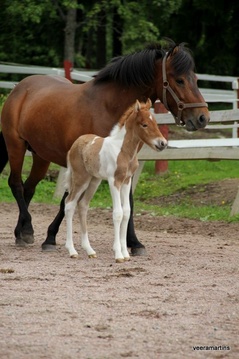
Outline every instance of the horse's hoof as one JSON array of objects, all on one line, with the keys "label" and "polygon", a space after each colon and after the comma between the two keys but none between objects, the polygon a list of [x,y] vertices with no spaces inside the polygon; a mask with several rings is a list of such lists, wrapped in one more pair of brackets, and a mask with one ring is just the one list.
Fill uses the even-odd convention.
[{"label": "horse's hoof", "polygon": [[146,256],[147,254],[145,247],[137,247],[139,248],[135,247],[137,248],[131,248],[131,252],[132,256]]},{"label": "horse's hoof", "polygon": [[74,259],[78,258],[78,254],[74,254],[70,255],[70,258]]},{"label": "horse's hoof", "polygon": [[26,243],[29,244],[33,244],[34,242],[34,236],[31,234],[25,234],[26,235],[22,235],[21,239]]},{"label": "horse's hoof", "polygon": [[116,263],[122,263],[126,260],[123,258],[117,258],[116,261]]},{"label": "horse's hoof", "polygon": [[97,255],[95,254],[91,254],[87,256],[90,258],[97,258]]},{"label": "horse's hoof", "polygon": [[130,261],[130,257],[124,257],[124,261]]},{"label": "horse's hoof", "polygon": [[56,251],[56,245],[48,244],[43,244],[42,247],[42,251],[45,252],[51,252]]},{"label": "horse's hoof", "polygon": [[25,241],[20,238],[16,238],[15,241],[16,246],[21,247],[27,247],[28,245]]}]

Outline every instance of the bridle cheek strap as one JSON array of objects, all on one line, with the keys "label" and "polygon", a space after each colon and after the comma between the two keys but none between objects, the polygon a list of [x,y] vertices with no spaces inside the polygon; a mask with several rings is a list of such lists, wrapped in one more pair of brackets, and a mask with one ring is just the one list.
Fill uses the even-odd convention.
[{"label": "bridle cheek strap", "polygon": [[174,116],[175,120],[177,124],[182,126],[185,124],[181,121],[182,111],[186,108],[209,107],[208,106],[208,104],[204,102],[200,103],[184,103],[180,101],[178,97],[169,84],[167,80],[166,69],[166,63],[167,55],[165,55],[162,62],[163,85],[163,103],[167,110],[170,111],[167,101],[167,91],[169,91],[171,95],[174,99],[177,105],[178,109],[178,111],[177,116]]}]

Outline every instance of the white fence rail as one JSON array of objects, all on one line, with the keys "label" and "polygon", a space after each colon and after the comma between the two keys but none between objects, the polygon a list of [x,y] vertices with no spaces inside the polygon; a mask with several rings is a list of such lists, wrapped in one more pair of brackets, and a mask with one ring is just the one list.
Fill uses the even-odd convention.
[{"label": "white fence rail", "polygon": [[[238,78],[229,76],[222,76],[203,74],[197,74],[198,79],[199,81],[217,82],[230,83],[231,90],[225,90],[210,88],[203,88],[199,87],[204,97],[207,102],[215,102],[232,103],[233,108],[237,108],[238,98],[237,92],[238,88]],[[32,74],[40,74],[65,76],[65,72],[63,68],[54,68],[39,66],[22,65],[6,64],[0,64],[0,73],[10,73],[31,75]],[[98,71],[76,70],[74,68],[71,72],[71,78],[77,81],[86,82],[92,79],[92,78]],[[16,82],[12,81],[1,81],[0,77],[0,88],[6,88],[11,89],[15,86]]]},{"label": "white fence rail", "polygon": [[[65,70],[62,68],[54,68],[39,66],[13,65],[1,64],[0,62],[0,74],[3,73],[8,73],[31,75],[35,74],[52,75],[56,75],[64,77],[65,75]],[[91,80],[93,76],[98,72],[96,71],[90,71],[84,70],[80,71],[76,70],[72,70],[71,74],[71,78],[74,80],[82,82],[86,82]],[[1,81],[0,79],[0,88],[4,88],[11,89],[15,86],[17,82],[11,81]]]}]

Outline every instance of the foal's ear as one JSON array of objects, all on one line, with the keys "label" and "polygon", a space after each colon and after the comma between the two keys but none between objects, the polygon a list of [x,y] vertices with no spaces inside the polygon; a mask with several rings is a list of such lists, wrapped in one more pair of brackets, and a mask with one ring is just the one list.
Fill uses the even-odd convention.
[{"label": "foal's ear", "polygon": [[149,99],[151,98],[148,98],[146,104],[146,106],[149,110],[151,108],[152,104],[151,100]]},{"label": "foal's ear", "polygon": [[139,101],[137,100],[136,99],[135,108],[135,112],[137,112],[141,109],[141,105]]}]

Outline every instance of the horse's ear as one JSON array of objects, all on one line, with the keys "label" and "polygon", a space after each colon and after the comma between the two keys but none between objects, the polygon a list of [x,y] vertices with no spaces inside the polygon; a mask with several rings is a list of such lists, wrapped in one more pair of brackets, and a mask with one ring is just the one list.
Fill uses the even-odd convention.
[{"label": "horse's ear", "polygon": [[169,56],[171,57],[175,55],[179,50],[179,46],[175,46],[172,51],[171,51]]},{"label": "horse's ear", "polygon": [[152,104],[151,100],[149,99],[151,98],[148,98],[146,104],[146,106],[149,110],[151,108]]},{"label": "horse's ear", "polygon": [[135,112],[137,112],[141,109],[141,105],[139,101],[137,100],[136,99],[135,108]]}]

